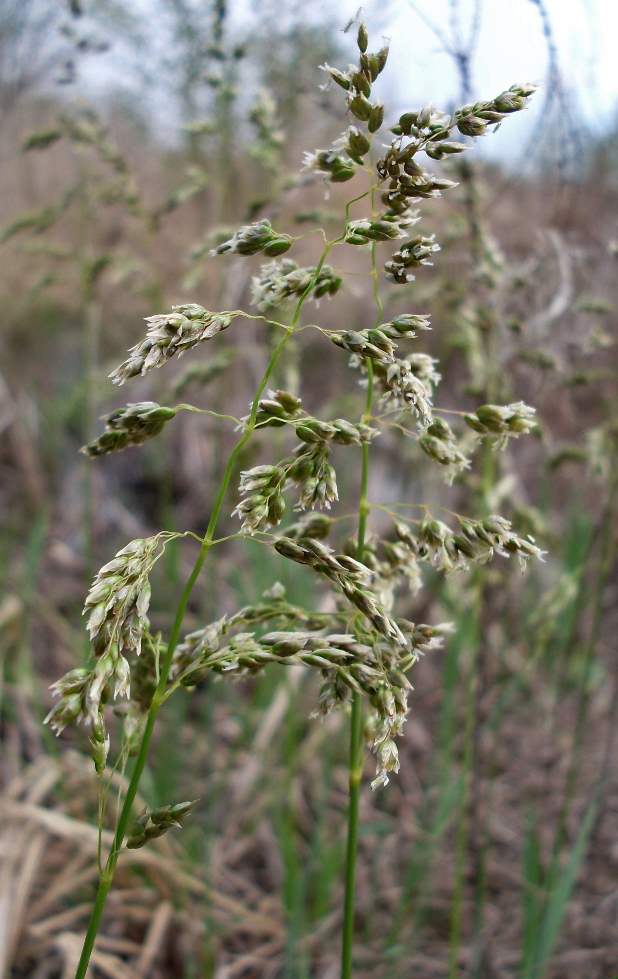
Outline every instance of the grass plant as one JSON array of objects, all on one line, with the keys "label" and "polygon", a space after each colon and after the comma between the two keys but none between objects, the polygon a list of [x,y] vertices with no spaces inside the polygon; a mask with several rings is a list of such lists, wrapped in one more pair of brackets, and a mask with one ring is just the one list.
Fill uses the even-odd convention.
[{"label": "grass plant", "polygon": [[[409,502],[402,508],[370,495],[372,446],[378,435],[401,434],[415,446],[416,465],[436,466],[450,484],[467,472],[476,443],[485,442],[482,465],[489,485],[495,480],[494,452],[535,427],[534,410],[520,400],[501,406],[492,397],[469,412],[434,407],[434,389],[440,382],[434,357],[416,351],[398,357],[398,346],[430,328],[427,314],[407,311],[385,320],[383,282],[405,288],[439,249],[434,236],[412,230],[421,218],[413,206],[457,185],[428,171],[422,154],[432,161],[450,160],[470,148],[458,136],[476,138],[526,105],[534,85],[517,85],[488,101],[468,104],[448,114],[429,107],[403,113],[390,130],[391,142],[382,148],[385,107],[371,92],[388,59],[388,47],[370,53],[366,24],[355,22],[359,62],[344,72],[324,64],[326,82],[342,89],[353,122],[335,145],[306,155],[305,170],[321,179],[339,200],[339,185],[354,180],[354,194],[343,206],[339,233],[331,239],[322,227],[293,237],[264,219],[244,226],[213,249],[213,257],[264,255],[269,260],[255,276],[252,302],[258,314],[239,309],[213,313],[194,301],[149,317],[147,333],[110,377],[119,385],[144,376],[230,328],[254,321],[275,339],[246,417],[206,411],[241,432],[223,467],[204,535],[164,530],[151,537],[133,540],[99,571],[85,602],[93,657],[53,685],[58,701],[47,720],[57,732],[78,721],[89,729],[92,756],[100,783],[99,834],[113,810],[110,774],[132,762],[118,807],[111,849],[100,853],[100,882],[75,979],[85,978],[120,857],[181,825],[198,804],[192,799],[134,811],[160,709],[176,690],[232,675],[256,676],[269,664],[310,666],[322,678],[316,714],[343,708],[350,713],[348,826],[344,870],[341,978],[351,979],[354,961],[355,901],[360,789],[368,748],[376,755],[376,791],[399,769],[397,743],[408,711],[409,673],[421,654],[440,645],[448,626],[417,624],[396,613],[395,594],[404,587],[415,594],[421,589],[423,564],[448,574],[474,569],[478,580],[493,555],[542,558],[540,547],[487,506],[487,492],[478,516],[462,516],[431,500]],[[183,636],[185,615],[212,549],[241,538],[315,575],[328,592],[317,609],[292,604],[278,581],[259,600]],[[316,330],[331,357],[343,349],[365,389],[364,404],[346,417],[327,420],[305,410],[297,392],[268,388],[279,374],[292,338]],[[373,284],[374,310],[352,330],[325,328],[308,319],[308,303],[339,294],[346,276],[335,264],[342,248],[366,255],[366,272]],[[93,458],[137,445],[173,427],[178,410],[194,407],[139,401],[106,415],[106,431],[83,449]],[[150,627],[151,573],[167,547],[183,538],[196,538],[199,552],[182,591],[167,638]],[[278,830],[285,856],[292,975],[308,972],[300,949],[307,897],[284,806],[278,814]],[[461,807],[468,808],[473,765],[478,643],[471,628],[465,638],[467,687]],[[263,429],[279,429],[275,448],[288,454],[241,471],[233,515],[241,519],[240,532],[217,534],[240,463]],[[330,459],[344,452],[358,461],[358,492],[332,517],[305,511],[338,503],[337,476]],[[451,976],[457,973],[464,856],[469,821],[459,820],[457,874],[451,933]],[[286,256],[311,234],[322,248],[307,268]],[[109,706],[122,716],[122,739],[110,767]],[[282,528],[290,489],[297,497],[293,522]],[[287,448],[292,429],[298,444]]]}]

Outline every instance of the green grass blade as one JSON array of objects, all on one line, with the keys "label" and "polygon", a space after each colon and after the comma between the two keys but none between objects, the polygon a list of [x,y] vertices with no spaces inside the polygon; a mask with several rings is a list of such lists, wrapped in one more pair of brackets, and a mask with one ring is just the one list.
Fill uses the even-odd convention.
[{"label": "green grass blade", "polygon": [[523,858],[522,926],[522,975],[527,977],[534,961],[538,939],[542,906],[542,890],[544,873],[541,859],[536,814],[530,813],[527,821],[524,845]]},{"label": "green grass blade", "polygon": [[588,843],[598,809],[596,793],[589,805],[579,830],[567,863],[557,879],[556,885],[549,896],[542,919],[532,967],[528,974],[530,979],[542,979],[559,934],[564,915],[573,890],[580,867],[585,856]]}]

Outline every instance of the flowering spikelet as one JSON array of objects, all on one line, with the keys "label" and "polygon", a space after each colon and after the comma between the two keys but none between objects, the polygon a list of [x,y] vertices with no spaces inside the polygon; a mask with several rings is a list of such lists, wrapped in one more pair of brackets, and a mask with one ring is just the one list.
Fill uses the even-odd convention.
[{"label": "flowering spikelet", "polygon": [[98,657],[92,670],[78,669],[70,671],[51,687],[54,696],[59,698],[58,702],[45,719],[57,735],[67,726],[74,721],[93,726],[93,754],[98,771],[104,764],[109,743],[105,736],[103,708],[109,698],[111,682],[115,684],[115,696],[128,696],[130,672],[128,663],[119,653],[113,643],[104,654]]},{"label": "flowering spikelet", "polygon": [[492,515],[476,523],[460,519],[461,534],[454,533],[443,521],[427,518],[420,522],[416,538],[407,526],[396,522],[395,529],[400,542],[412,552],[416,561],[427,561],[446,573],[469,570],[472,564],[485,564],[495,553],[505,557],[516,554],[523,566],[533,557],[543,561],[544,552],[536,545],[531,537],[521,538],[514,533],[509,521],[499,515]]},{"label": "flowering spikelet", "polygon": [[[301,443],[294,450],[293,455],[280,461],[275,465],[262,465],[241,473],[239,493],[246,498],[238,503],[232,514],[243,519],[242,531],[251,534],[276,526],[281,522],[285,511],[283,491],[290,482],[300,486],[301,490],[297,510],[316,505],[327,508],[338,498],[335,469],[329,464],[330,450],[329,443],[360,446],[371,441],[380,432],[361,422],[352,423],[341,417],[327,423],[302,411],[300,400],[282,391],[270,391],[267,398],[259,400],[256,421],[262,427],[290,423]],[[247,416],[240,421],[246,426],[251,416]]]},{"label": "flowering spikelet", "polygon": [[434,241],[435,236],[425,237],[420,235],[409,241],[406,241],[385,265],[386,278],[394,283],[403,284],[414,279],[408,270],[424,265],[431,265],[430,256],[440,250],[440,246]]},{"label": "flowering spikelet", "polygon": [[310,288],[314,298],[318,299],[326,295],[333,296],[340,288],[342,281],[330,266],[323,265],[318,274],[316,268],[299,268],[296,262],[286,258],[280,262],[274,261],[262,267],[260,275],[253,278],[252,304],[262,311],[270,307],[303,295]]},{"label": "flowering spikelet", "polygon": [[195,807],[197,800],[193,800],[158,808],[149,812],[146,808],[136,819],[131,828],[126,844],[127,849],[137,849],[145,845],[149,840],[159,838],[173,827],[180,827],[185,819]]},{"label": "flowering spikelet", "polygon": [[233,509],[232,516],[239,516],[243,521],[241,529],[247,533],[251,534],[279,525],[285,511],[285,504],[282,494],[282,490],[286,477],[285,466],[273,466],[263,465],[241,473],[241,480],[239,490],[246,497]]},{"label": "flowering spikelet", "polygon": [[103,418],[107,425],[103,434],[80,450],[83,454],[94,457],[125,449],[131,446],[138,445],[160,433],[166,423],[176,415],[176,409],[161,406],[154,402],[129,403],[126,408],[119,408]]},{"label": "flowering spikelet", "polygon": [[[369,645],[350,633],[315,635],[307,631],[274,630],[257,639],[253,632],[240,632],[230,638],[225,638],[233,623],[224,618],[186,637],[176,652],[174,674],[184,686],[194,686],[210,673],[221,674],[236,673],[254,675],[270,663],[308,666],[319,669],[324,680],[316,714],[323,715],[344,702],[352,692],[363,693],[368,698],[372,722],[371,742],[377,757],[377,785],[388,782],[387,773],[396,769],[396,749],[392,739],[400,733],[407,713],[407,693],[412,687],[399,666],[402,659],[414,663],[419,651],[441,644],[439,631],[402,620],[403,631],[401,638],[385,637],[377,644]],[[367,570],[357,562],[348,561],[352,575],[364,576]],[[328,556],[331,552],[324,547],[319,553]],[[136,831],[135,835],[144,841],[142,833]]]},{"label": "flowering spikelet", "polygon": [[521,401],[504,406],[492,405],[484,405],[477,409],[475,413],[464,415],[464,420],[469,427],[481,436],[498,436],[494,448],[504,448],[509,438],[528,433],[536,424],[534,420],[535,410]]},{"label": "flowering spikelet", "polygon": [[275,257],[288,251],[292,243],[290,236],[277,234],[273,229],[269,221],[265,219],[254,224],[242,227],[228,240],[220,244],[210,252],[212,256],[224,254],[237,254],[245,256],[250,256],[262,252],[271,257]]},{"label": "flowering spikelet", "polygon": [[88,710],[87,699],[87,693],[92,680],[92,672],[84,668],[79,668],[70,671],[63,677],[54,683],[51,688],[54,696],[59,698],[58,703],[54,706],[45,719],[45,723],[49,723],[53,731],[57,734],[61,733],[64,728],[74,721],[85,721],[92,720],[92,713]]},{"label": "flowering spikelet", "polygon": [[318,174],[326,181],[334,183],[346,182],[355,176],[356,166],[350,160],[346,160],[334,149],[318,150],[312,153],[305,153],[303,161],[303,170]]},{"label": "flowering spikelet", "polygon": [[363,358],[368,357],[376,362],[388,364],[394,360],[394,352],[396,348],[391,339],[380,329],[372,329],[360,331],[347,331],[339,333],[331,333],[330,338],[336,345]]},{"label": "flowering spikelet", "polygon": [[130,357],[109,375],[113,382],[120,385],[132,377],[145,374],[149,371],[159,367],[176,354],[180,356],[188,349],[213,337],[230,326],[236,314],[230,312],[212,313],[197,304],[173,306],[170,314],[158,314],[145,319],[149,325],[145,338],[129,350]]},{"label": "flowering spikelet", "polygon": [[[175,648],[170,676],[173,680],[183,675],[186,679],[188,669],[193,673],[196,669],[200,671],[205,660],[220,647],[222,637],[228,633],[230,626],[226,616],[210,624],[205,628],[186,635],[182,643]],[[192,685],[198,682],[201,676],[194,676],[192,683],[185,683],[185,685]]]},{"label": "flowering spikelet", "polygon": [[344,554],[335,554],[333,550],[316,539],[305,537],[294,540],[286,537],[280,537],[275,544],[275,548],[282,556],[310,567],[318,573],[328,578],[338,586],[346,597],[372,624],[378,633],[403,645],[406,641],[398,625],[379,602],[376,596],[368,587],[371,577],[371,570],[356,559]]},{"label": "flowering spikelet", "polygon": [[395,339],[402,338],[406,338],[410,339],[416,336],[416,330],[430,330],[429,319],[429,315],[415,314],[402,314],[387,323],[379,325],[379,329],[386,337]]},{"label": "flowering spikelet", "polygon": [[84,613],[89,613],[88,630],[94,646],[95,654],[99,655],[115,642],[120,650],[124,648],[133,649],[139,656],[141,645],[141,638],[147,622],[146,615],[149,606],[151,590],[148,576],[154,563],[158,544],[158,536],[147,539],[138,539],[131,542],[98,572],[86,599]]},{"label": "flowering spikelet", "polygon": [[133,540],[99,571],[87,596],[84,613],[89,613],[88,627],[96,660],[92,670],[82,669],[72,670],[51,687],[59,701],[45,719],[58,734],[72,721],[92,724],[93,730],[92,748],[97,770],[102,769],[107,752],[104,731],[103,708],[110,695],[110,685],[114,684],[114,697],[130,695],[130,667],[122,653],[122,649],[132,649],[138,656],[141,650],[141,643],[148,626],[146,615],[150,600],[150,585],[148,576],[156,558],[158,537]]},{"label": "flowering spikelet", "polygon": [[[410,363],[407,358],[402,360],[395,359],[389,366],[374,363],[374,374],[378,388],[382,391],[382,401],[389,404],[393,407],[413,411],[425,421],[432,421],[431,382],[436,383],[440,376],[433,371],[428,372],[420,370],[417,365]],[[361,362],[356,365],[364,372],[364,364]]]},{"label": "flowering spikelet", "polygon": [[440,417],[434,417],[431,424],[427,427],[419,439],[419,444],[422,450],[432,459],[440,464],[444,468],[447,483],[451,483],[454,476],[470,466],[470,462],[457,447],[455,437],[449,425]]}]

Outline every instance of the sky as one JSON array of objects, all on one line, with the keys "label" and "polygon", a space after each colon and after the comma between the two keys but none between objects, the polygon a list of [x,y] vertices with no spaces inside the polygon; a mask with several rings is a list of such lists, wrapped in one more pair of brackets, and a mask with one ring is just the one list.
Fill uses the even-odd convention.
[{"label": "sky", "polygon": [[[429,18],[448,38],[450,29],[449,12],[455,6],[460,14],[460,32],[465,37],[469,33],[473,9],[478,1],[482,12],[472,66],[473,98],[489,99],[519,81],[545,82],[549,57],[539,7],[539,1],[547,11],[556,45],[559,66],[580,114],[587,126],[600,134],[618,116],[618,78],[616,49],[618,42],[618,0],[430,0],[364,0],[362,15],[369,25],[372,47],[382,43],[382,36],[390,39],[389,82],[383,93],[400,112],[432,102],[438,108],[450,108],[459,91],[456,69],[439,41],[422,17]],[[545,92],[542,87],[525,113],[518,113],[489,140],[480,141],[485,156],[512,157],[513,147],[533,138],[543,110]],[[298,4],[301,17],[321,23],[325,17],[342,25],[357,13],[358,0],[318,0],[311,4]],[[260,27],[260,0],[228,0],[231,20],[241,35],[250,25]],[[100,74],[100,83],[110,82],[110,72],[105,57],[93,60],[89,78]],[[131,0],[134,11],[148,9],[150,0]],[[356,58],[353,33],[349,37],[350,59]],[[282,17],[293,2],[282,3]],[[193,0],[201,5],[211,0]]]},{"label": "sky", "polygon": [[[544,0],[556,41],[561,68],[574,88],[587,117],[606,116],[616,108],[618,101],[618,78],[616,49],[618,42],[618,0]],[[547,49],[542,33],[538,6],[532,0],[483,0],[481,26],[474,61],[473,75],[479,92],[507,86],[518,80],[542,81],[547,63]],[[364,6],[369,18],[391,35],[391,58],[402,78],[407,77],[411,86],[418,94],[444,86],[445,93],[454,87],[454,73],[447,57],[439,52],[439,42],[406,0],[394,0],[388,6],[387,17],[377,13],[381,4],[371,3]],[[416,6],[444,31],[448,32],[449,0],[425,0]],[[460,0],[464,36],[471,21],[472,0]]]},{"label": "sky", "polygon": [[[607,128],[618,112],[618,0],[543,0],[556,44],[559,66],[570,93],[587,125],[598,132]],[[371,27],[390,38],[389,66],[397,80],[397,99],[416,106],[431,101],[438,107],[455,97],[459,89],[455,67],[436,36],[414,9],[414,5],[448,37],[450,0],[420,0],[415,4],[406,0],[381,1],[364,4],[363,15]],[[529,81],[543,83],[546,77],[548,54],[538,7],[534,0],[484,0],[472,70],[473,98],[490,98],[516,82]],[[543,103],[542,86],[527,112],[512,120],[490,141],[484,141],[492,155],[507,151],[510,142],[533,130]],[[459,0],[462,36],[468,36],[472,20],[473,0]]]}]

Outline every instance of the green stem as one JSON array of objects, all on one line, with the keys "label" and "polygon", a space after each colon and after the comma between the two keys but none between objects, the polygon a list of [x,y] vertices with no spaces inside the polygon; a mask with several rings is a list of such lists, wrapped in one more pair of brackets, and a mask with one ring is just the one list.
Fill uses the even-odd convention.
[{"label": "green stem", "polygon": [[[345,875],[344,913],[342,935],[341,979],[351,979],[354,924],[354,906],[359,814],[360,784],[362,777],[364,758],[362,750],[362,699],[360,693],[354,692],[352,699],[349,762],[349,799]],[[363,561],[368,512],[369,444],[364,444],[362,448],[362,466],[357,547],[357,560]],[[371,417],[373,394],[373,366],[370,359],[366,358],[368,382],[366,407],[363,421],[368,421]]]},{"label": "green stem", "polygon": [[104,872],[101,876],[99,886],[76,974],[75,979],[85,979],[90,959],[119,856],[132,814],[132,808],[147,758],[157,715],[165,696],[165,690],[175,650],[178,643],[187,605],[212,544],[219,516],[231,479],[237,458],[252,435],[255,428],[259,401],[285,345],[294,331],[304,302],[311,291],[330,250],[336,242],[332,241],[326,246],[310,284],[299,298],[291,324],[275,349],[254,398],[250,417],[245,431],[230,454],[196,563],[181,595],[165,657],[161,668],[159,680],[148,714],[140,749],[127,790]]},{"label": "green stem", "polygon": [[[345,873],[344,912],[342,934],[341,979],[351,979],[354,928],[355,888],[358,836],[360,789],[364,760],[362,745],[362,701],[360,693],[354,692],[352,700],[349,759],[349,797]],[[363,561],[368,516],[369,443],[362,446],[362,463],[356,560]],[[363,423],[368,423],[372,417],[374,378],[371,358],[365,358],[368,383]],[[383,311],[379,290],[379,280],[377,266],[376,243],[372,243],[372,272],[374,284],[374,296],[378,312],[376,323],[378,326]],[[375,220],[375,194],[372,186],[370,191],[372,215]],[[346,225],[349,221],[349,204],[346,210]],[[372,147],[371,154],[371,171],[374,164]]]},{"label": "green stem", "polygon": [[344,913],[342,935],[342,952],[341,979],[352,979],[352,956],[354,925],[354,907],[360,791],[360,784],[362,776],[361,742],[362,720],[362,707],[361,694],[354,692],[352,702],[349,768],[349,793],[348,826],[346,851]]},{"label": "green stem", "polygon": [[[79,277],[85,394],[83,433],[86,443],[92,439],[97,426],[97,393],[96,389],[101,311],[96,299],[96,290],[91,278],[91,268],[93,257],[91,238],[92,212],[88,184],[89,175],[87,165],[83,160],[79,166],[79,250],[80,256]],[[92,580],[95,568],[96,534],[95,523],[94,475],[91,466],[86,464],[83,469],[84,488],[83,518],[86,579]]]},{"label": "green stem", "polygon": [[468,619],[467,633],[470,645],[470,656],[467,668],[467,672],[464,729],[463,736],[462,781],[455,846],[455,877],[450,925],[448,979],[456,979],[459,973],[458,958],[462,930],[466,856],[472,804],[471,791],[473,783],[475,758],[475,726],[477,722],[475,707],[477,702],[478,678],[477,668],[480,636],[478,631],[483,600],[483,590],[479,583],[477,590],[474,612]]}]

